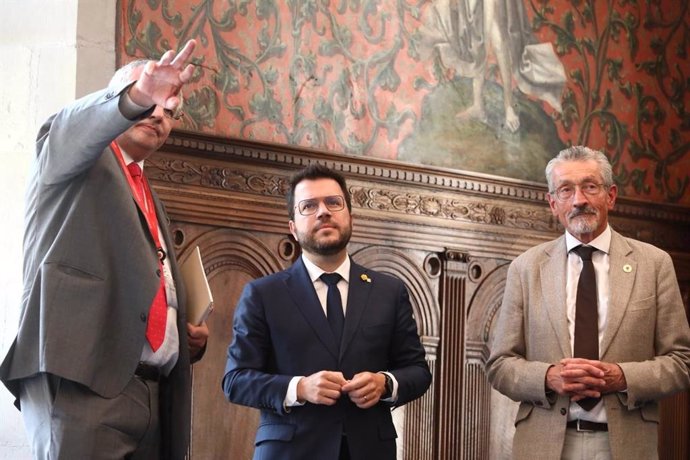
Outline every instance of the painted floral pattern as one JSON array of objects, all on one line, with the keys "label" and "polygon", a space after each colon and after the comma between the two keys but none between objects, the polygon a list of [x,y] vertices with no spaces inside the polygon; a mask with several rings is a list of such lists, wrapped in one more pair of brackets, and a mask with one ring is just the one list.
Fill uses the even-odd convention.
[{"label": "painted floral pattern", "polygon": [[[566,71],[559,109],[522,92],[511,82],[512,103],[520,122],[506,129],[503,86],[495,51],[489,52],[482,95],[487,115],[480,119],[458,119],[458,114],[471,107],[473,81],[425,46],[425,20],[436,1],[412,0],[124,0],[119,2],[118,53],[120,64],[136,58],[154,58],[194,37],[199,41],[194,82],[186,92],[182,129],[225,137],[243,138],[481,172],[543,182],[543,166],[561,147],[580,143],[604,150],[609,156],[622,194],[642,199],[690,204],[690,16],[688,0],[492,0],[494,5],[511,12],[510,3],[518,2],[536,42],[550,45]],[[453,19],[456,9],[473,8],[480,12],[486,0],[459,0],[447,19]],[[507,13],[498,11],[499,22]]]}]

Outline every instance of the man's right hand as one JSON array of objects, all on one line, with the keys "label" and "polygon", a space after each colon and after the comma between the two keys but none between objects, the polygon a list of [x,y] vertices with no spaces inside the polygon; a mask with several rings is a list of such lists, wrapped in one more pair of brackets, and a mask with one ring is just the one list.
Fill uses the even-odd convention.
[{"label": "man's right hand", "polygon": [[301,378],[298,383],[296,391],[298,401],[302,403],[307,402],[315,404],[331,405],[335,404],[341,395],[341,388],[347,381],[341,372],[329,371],[321,371],[309,376]]},{"label": "man's right hand", "polygon": [[597,398],[601,396],[601,392],[597,390],[604,383],[603,376],[603,371],[592,366],[582,367],[575,372],[570,368],[566,369],[561,362],[550,367],[547,371],[545,379],[545,383],[546,387],[560,395],[566,395],[571,396],[574,400],[581,399],[585,397],[592,397]]},{"label": "man's right hand", "polygon": [[139,77],[128,93],[133,102],[141,106],[148,107],[155,105],[174,111],[180,103],[179,93],[182,86],[190,80],[195,66],[187,63],[195,48],[196,40],[189,40],[178,54],[169,49],[158,61],[150,61],[146,63]]}]

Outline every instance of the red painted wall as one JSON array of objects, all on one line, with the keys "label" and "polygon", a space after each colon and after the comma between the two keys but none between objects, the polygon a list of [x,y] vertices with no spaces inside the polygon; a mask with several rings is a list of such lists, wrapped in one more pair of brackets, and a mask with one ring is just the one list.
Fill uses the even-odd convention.
[{"label": "red painted wall", "polygon": [[[193,37],[199,41],[194,82],[186,91],[185,116],[181,128],[225,137],[239,137],[487,173],[542,182],[545,162],[568,144],[585,144],[608,152],[622,193],[639,199],[690,204],[690,0],[436,0],[431,2],[408,0],[271,0],[200,1],[122,0],[119,5],[118,52],[120,64],[138,57],[155,58]],[[452,59],[477,36],[480,50],[487,35],[482,28],[464,29],[459,15],[464,11],[482,15],[493,4],[492,26],[510,47],[517,43],[511,34],[521,14],[526,25],[520,36],[525,43],[550,44],[565,77],[556,102],[550,104],[520,90],[516,70],[521,57],[512,57],[508,97],[504,93],[498,58],[500,39],[489,41],[485,68],[472,76]],[[473,103],[473,83],[482,79],[483,116],[466,116]],[[441,15],[446,38],[434,37],[433,11]],[[507,99],[517,115],[519,126],[511,129],[505,105]],[[444,44],[452,51],[450,55],[440,51]]]}]

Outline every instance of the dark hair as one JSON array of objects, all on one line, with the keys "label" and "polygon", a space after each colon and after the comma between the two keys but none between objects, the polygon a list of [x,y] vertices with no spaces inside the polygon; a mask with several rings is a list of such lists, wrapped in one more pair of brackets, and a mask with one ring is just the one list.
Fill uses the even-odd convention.
[{"label": "dark hair", "polygon": [[289,189],[286,196],[287,202],[287,207],[290,220],[294,220],[295,212],[295,189],[298,184],[305,180],[331,179],[337,182],[343,193],[348,211],[351,211],[351,199],[345,179],[341,174],[321,164],[312,164],[292,175],[289,184]]}]

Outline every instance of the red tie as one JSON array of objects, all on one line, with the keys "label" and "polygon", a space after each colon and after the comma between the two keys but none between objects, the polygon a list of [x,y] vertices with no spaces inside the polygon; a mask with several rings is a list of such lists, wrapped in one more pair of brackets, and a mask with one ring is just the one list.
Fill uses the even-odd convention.
[{"label": "red tie", "polygon": [[[162,261],[159,261],[160,285],[150,308],[147,322],[146,337],[154,352],[158,350],[162,344],[165,336],[167,317],[167,301],[165,289],[165,279]],[[146,209],[142,210],[145,213],[149,213],[153,208],[153,200],[148,189],[144,184],[144,180],[141,169],[137,163],[133,162],[126,166],[135,184],[136,189],[135,193],[139,195],[140,201],[146,204]],[[150,229],[152,233],[157,236],[157,227],[154,234],[154,229]],[[155,221],[153,225],[158,225]]]}]

